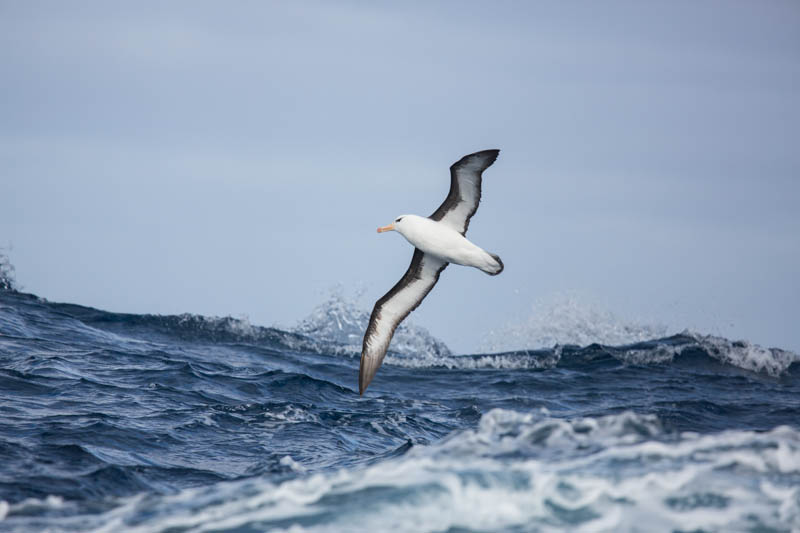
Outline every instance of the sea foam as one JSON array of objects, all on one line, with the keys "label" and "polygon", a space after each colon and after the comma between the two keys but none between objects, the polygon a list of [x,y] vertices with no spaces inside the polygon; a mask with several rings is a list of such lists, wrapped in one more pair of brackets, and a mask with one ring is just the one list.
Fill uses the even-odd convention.
[{"label": "sea foam", "polygon": [[[657,417],[627,412],[614,415],[568,419],[551,418],[546,411],[522,412],[494,409],[484,414],[474,428],[460,431],[431,446],[415,446],[402,456],[368,466],[304,475],[277,483],[261,478],[219,483],[170,495],[121,499],[109,512],[58,519],[69,530],[80,524],[88,531],[169,531],[265,530],[294,532],[371,531],[517,531],[521,530],[554,531],[633,531],[645,524],[651,530],[788,530],[800,527],[800,432],[784,425],[765,432],[733,430],[707,435],[665,432]],[[6,523],[13,532],[15,506],[11,506]]]}]

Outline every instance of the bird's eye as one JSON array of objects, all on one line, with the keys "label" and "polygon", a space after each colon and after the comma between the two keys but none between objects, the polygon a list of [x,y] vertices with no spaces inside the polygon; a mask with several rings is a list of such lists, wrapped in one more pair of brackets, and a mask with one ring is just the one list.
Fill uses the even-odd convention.
[{"label": "bird's eye", "polygon": [[400,217],[396,219],[395,222],[398,223],[402,220],[402,217]]}]

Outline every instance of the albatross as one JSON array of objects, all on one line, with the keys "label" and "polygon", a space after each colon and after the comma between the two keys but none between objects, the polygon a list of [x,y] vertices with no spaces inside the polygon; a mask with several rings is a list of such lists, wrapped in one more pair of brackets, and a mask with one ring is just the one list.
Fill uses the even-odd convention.
[{"label": "albatross", "polygon": [[375,304],[363,341],[359,375],[359,392],[363,395],[383,361],[396,328],[412,311],[416,309],[438,281],[442,271],[451,263],[477,268],[492,276],[500,274],[504,267],[500,257],[484,250],[471,242],[465,237],[471,218],[477,210],[481,197],[482,172],[493,164],[500,152],[496,148],[466,155],[450,167],[451,181],[448,196],[435,212],[428,217],[413,215],[400,215],[390,224],[377,229],[378,233],[397,231],[415,248],[411,263],[403,277]]}]

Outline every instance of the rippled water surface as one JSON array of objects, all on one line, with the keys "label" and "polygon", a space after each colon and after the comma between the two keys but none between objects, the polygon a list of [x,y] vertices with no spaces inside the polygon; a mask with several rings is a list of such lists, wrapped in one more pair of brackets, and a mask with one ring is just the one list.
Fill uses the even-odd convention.
[{"label": "rippled water surface", "polygon": [[326,303],[291,331],[259,327],[231,318],[115,314],[70,304],[57,304],[11,290],[0,290],[0,523],[0,531],[578,531],[795,531],[800,529],[800,369],[795,353],[688,332],[624,345],[565,345],[502,353],[456,355],[423,329],[403,325],[382,368],[364,398],[356,393],[360,337],[367,315],[336,299]]}]

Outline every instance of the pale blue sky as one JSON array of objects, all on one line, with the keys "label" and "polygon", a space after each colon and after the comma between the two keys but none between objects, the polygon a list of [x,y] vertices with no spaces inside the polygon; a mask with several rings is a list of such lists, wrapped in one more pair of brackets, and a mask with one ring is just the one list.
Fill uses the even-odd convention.
[{"label": "pale blue sky", "polygon": [[248,315],[254,323],[291,325],[310,311],[337,282],[348,291],[362,285],[370,302],[384,293],[405,271],[412,250],[398,234],[376,235],[375,229],[402,213],[430,214],[448,193],[448,166],[467,152],[498,147],[503,153],[484,178],[484,198],[468,237],[504,258],[506,271],[494,279],[472,269],[450,268],[413,319],[458,351],[473,351],[490,329],[528,319],[532,302],[566,290],[582,294],[622,316],[800,350],[800,213],[800,2],[730,2],[519,2],[453,3],[291,2],[0,2],[0,244],[10,244],[19,283],[39,296],[120,311]]}]

